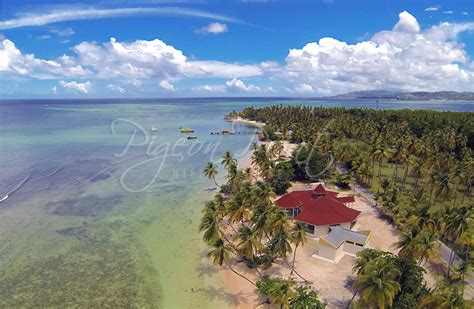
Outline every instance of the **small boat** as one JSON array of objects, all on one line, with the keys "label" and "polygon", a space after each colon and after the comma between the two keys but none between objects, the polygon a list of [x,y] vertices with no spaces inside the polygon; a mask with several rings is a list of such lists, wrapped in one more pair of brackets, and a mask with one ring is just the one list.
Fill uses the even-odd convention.
[{"label": "small boat", "polygon": [[225,128],[222,130],[222,134],[230,134],[230,132],[231,132],[229,128]]},{"label": "small boat", "polygon": [[150,130],[151,133],[157,133],[158,131],[159,130],[153,127],[151,127]]},{"label": "small boat", "polygon": [[188,138],[186,139],[190,140],[197,139],[197,136],[193,135],[191,135],[186,137]]},{"label": "small boat", "polygon": [[180,128],[179,132],[182,133],[193,133],[194,131],[193,129],[189,128]]}]

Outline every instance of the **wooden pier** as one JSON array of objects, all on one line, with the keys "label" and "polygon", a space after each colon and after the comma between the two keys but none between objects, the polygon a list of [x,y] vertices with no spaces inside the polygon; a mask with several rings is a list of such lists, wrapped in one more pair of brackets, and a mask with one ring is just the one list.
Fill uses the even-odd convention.
[{"label": "wooden pier", "polygon": [[211,131],[210,134],[213,135],[251,135],[258,134],[262,131],[237,131],[233,132],[221,131]]}]

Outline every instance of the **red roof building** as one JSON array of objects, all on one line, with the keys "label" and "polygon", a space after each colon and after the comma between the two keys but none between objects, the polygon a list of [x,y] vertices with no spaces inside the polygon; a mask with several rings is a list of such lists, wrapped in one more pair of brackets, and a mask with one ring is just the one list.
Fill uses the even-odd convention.
[{"label": "red roof building", "polygon": [[294,191],[287,194],[275,201],[276,205],[287,210],[290,216],[294,217],[294,219],[308,225],[313,225],[312,229],[314,232],[314,226],[325,226],[338,225],[347,223],[349,229],[361,212],[357,210],[348,207],[344,204],[354,203],[354,196],[344,197],[337,197],[338,192],[330,191],[326,190],[320,183],[314,190],[310,190]]}]

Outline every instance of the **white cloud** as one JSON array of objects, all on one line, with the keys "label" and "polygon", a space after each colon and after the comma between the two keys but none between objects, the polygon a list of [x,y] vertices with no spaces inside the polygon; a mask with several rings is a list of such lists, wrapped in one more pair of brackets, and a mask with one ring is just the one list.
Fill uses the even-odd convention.
[{"label": "white cloud", "polygon": [[445,14],[453,14],[453,11],[449,10],[445,11],[442,12]]},{"label": "white cloud", "polygon": [[92,83],[89,81],[83,83],[79,83],[75,81],[67,82],[62,80],[58,83],[65,89],[70,89],[76,92],[77,93],[84,94],[88,94],[92,86]]},{"label": "white cloud", "polygon": [[159,86],[163,89],[167,91],[172,91],[174,92],[176,90],[173,84],[169,83],[171,82],[167,80],[162,80],[161,82],[160,80]]},{"label": "white cloud", "polygon": [[51,90],[53,94],[57,94],[57,87],[55,86],[54,85],[51,89]]},{"label": "white cloud", "polygon": [[199,92],[220,93],[224,93],[228,91],[227,90],[226,86],[222,85],[209,85],[205,84],[207,85],[202,85],[193,87],[192,90]]},{"label": "white cloud", "polygon": [[197,33],[206,35],[207,34],[219,34],[224,33],[228,31],[228,29],[227,25],[222,23],[214,22],[215,23],[210,23],[210,24],[197,30]]},{"label": "white cloud", "polygon": [[205,11],[187,8],[173,7],[144,7],[122,8],[103,9],[95,8],[90,8],[70,7],[63,10],[55,10],[43,13],[26,13],[12,19],[0,21],[0,29],[9,29],[30,26],[39,26],[53,23],[76,20],[100,19],[121,17],[143,15],[176,15],[211,19],[221,21],[245,24],[245,23],[237,19],[230,17]]},{"label": "white cloud", "polygon": [[452,90],[474,90],[474,70],[469,67],[474,64],[469,60],[463,44],[457,41],[457,35],[463,31],[474,30],[474,23],[457,24],[445,23],[422,30],[417,21],[412,15],[403,11],[399,16],[399,20],[392,30],[378,32],[369,40],[351,44],[332,38],[323,38],[316,42],[307,43],[302,49],[291,49],[286,59],[286,65],[276,75],[294,85],[306,84],[312,87],[316,93],[321,94],[346,92],[355,90],[368,89],[437,90],[445,89]]},{"label": "white cloud", "polygon": [[242,81],[238,79],[235,78],[231,80],[226,82],[227,89],[231,91],[236,90],[237,91],[250,92],[260,92],[261,90],[259,87],[251,84],[247,85]]},{"label": "white cloud", "polygon": [[41,60],[30,54],[24,54],[17,48],[13,42],[7,39],[0,42],[0,72],[32,78],[50,79],[59,78],[77,78],[112,79],[129,80],[137,86],[137,81],[155,78],[162,79],[196,77],[209,77],[236,78],[262,75],[264,69],[257,65],[251,65],[235,63],[228,63],[217,61],[190,60],[179,50],[157,39],[149,41],[145,40],[138,40],[131,42],[120,42],[113,38],[108,42],[101,44],[94,42],[83,42],[71,48],[75,54],[65,55],[53,60]]},{"label": "white cloud", "polygon": [[313,93],[314,93],[314,90],[312,86],[307,84],[302,84],[298,85],[294,88],[295,92],[304,94]]},{"label": "white cloud", "polygon": [[109,89],[113,91],[114,92],[116,92],[122,94],[126,92],[127,91],[123,88],[117,85],[112,84],[108,84],[107,87]]},{"label": "white cloud", "polygon": [[461,14],[466,16],[470,14],[467,12],[461,12]]},{"label": "white cloud", "polygon": [[428,7],[424,10],[427,11],[438,11],[440,7],[441,6],[430,6],[432,7]]},{"label": "white cloud", "polygon": [[72,28],[68,27],[69,28],[59,29],[51,29],[50,32],[58,35],[62,37],[67,36],[69,36],[75,34],[74,30]]},{"label": "white cloud", "polygon": [[[216,93],[221,94],[226,93],[249,94],[258,94],[262,93],[262,89],[259,87],[252,84],[245,84],[242,80],[235,78],[231,79],[233,80],[229,80],[223,85],[202,85],[193,87],[192,90],[197,92]],[[263,90],[267,92],[272,92],[274,91],[272,87],[268,87]]]}]

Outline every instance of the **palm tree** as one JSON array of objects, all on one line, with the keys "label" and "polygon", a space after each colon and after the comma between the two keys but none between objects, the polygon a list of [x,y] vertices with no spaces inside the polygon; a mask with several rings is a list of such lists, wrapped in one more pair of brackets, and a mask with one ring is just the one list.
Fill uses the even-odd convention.
[{"label": "palm tree", "polygon": [[218,173],[217,168],[215,164],[211,162],[208,162],[205,167],[204,172],[205,176],[209,179],[211,179],[214,181],[215,185],[219,187],[219,186],[216,181],[215,178]]},{"label": "palm tree", "polygon": [[267,292],[267,295],[271,303],[285,309],[289,308],[291,299],[292,299],[296,296],[296,292],[291,288],[294,286],[294,282],[290,280],[281,280],[276,284],[271,284]]},{"label": "palm tree", "polygon": [[212,245],[212,250],[206,255],[211,258],[212,258],[213,264],[218,266],[222,266],[223,264],[227,265],[230,270],[234,273],[247,281],[254,286],[256,286],[255,283],[243,275],[234,270],[232,266],[231,260],[231,256],[234,252],[231,246],[225,244],[223,240],[219,238],[214,241]]},{"label": "palm tree", "polygon": [[220,229],[220,221],[221,217],[217,210],[216,205],[213,200],[206,204],[203,210],[203,216],[200,223],[199,227],[199,231],[203,232],[203,240],[207,243],[212,243],[215,239],[219,238],[222,233]]},{"label": "palm tree", "polygon": [[421,157],[412,157],[412,165],[411,172],[415,177],[415,183],[414,185],[416,189],[418,186],[419,179],[425,176],[426,172],[426,160]]},{"label": "palm tree", "polygon": [[256,253],[257,254],[263,250],[263,245],[252,229],[246,226],[240,226],[238,237],[240,241],[237,246],[239,253],[246,258],[250,265],[251,265],[259,272],[254,262]]},{"label": "palm tree", "polygon": [[232,165],[237,163],[237,161],[229,151],[226,151],[223,156],[221,163],[228,171],[230,169],[228,168],[232,166]]},{"label": "palm tree", "polygon": [[439,246],[440,246],[439,239],[439,235],[435,234],[422,230],[420,234],[416,236],[415,245],[415,254],[419,255],[419,265],[421,265],[424,260],[431,259],[440,255]]},{"label": "palm tree", "polygon": [[465,308],[464,302],[461,291],[460,287],[455,285],[443,285],[434,292],[434,293],[423,296],[419,305],[418,309],[430,309],[434,308],[445,309],[452,309]]},{"label": "palm tree", "polygon": [[367,272],[358,276],[354,284],[355,287],[359,292],[361,299],[361,303],[365,305],[381,309],[392,307],[394,297],[400,290],[400,284],[395,280],[400,274],[399,270],[390,265],[380,265],[376,263],[368,269]]},{"label": "palm tree", "polygon": [[[474,210],[473,205],[467,205],[456,208],[454,211],[446,211],[446,217],[443,219],[446,221],[445,230],[445,236],[455,244],[461,236],[462,237],[465,232],[471,229],[474,223]],[[451,250],[447,275],[448,279],[454,258],[454,252],[455,251]]]},{"label": "palm tree", "polygon": [[[295,222],[295,223],[292,227],[290,233],[290,238],[295,247],[293,256],[292,267],[295,268],[295,266],[296,252],[299,245],[304,245],[307,241],[305,228],[304,224],[303,224],[299,222]],[[292,274],[293,270],[291,273]]]},{"label": "palm tree", "polygon": [[419,225],[414,225],[402,228],[401,236],[399,241],[394,244],[395,248],[401,249],[398,254],[401,256],[410,256],[416,259],[420,256],[416,256],[416,249],[415,249],[417,237],[421,231]]},{"label": "palm tree", "polygon": [[452,194],[454,185],[454,181],[453,174],[449,172],[444,172],[443,170],[438,176],[438,182],[436,186],[435,193],[435,198],[442,197],[444,202],[449,199]]},{"label": "palm tree", "polygon": [[392,175],[392,183],[396,184],[398,176],[398,169],[399,165],[406,155],[406,151],[404,147],[403,141],[399,141],[392,150],[391,157],[394,162],[395,160],[395,168]]},{"label": "palm tree", "polygon": [[282,142],[281,141],[277,141],[271,146],[270,151],[272,156],[278,158],[282,157],[281,156],[282,151],[284,150],[284,146]]}]

